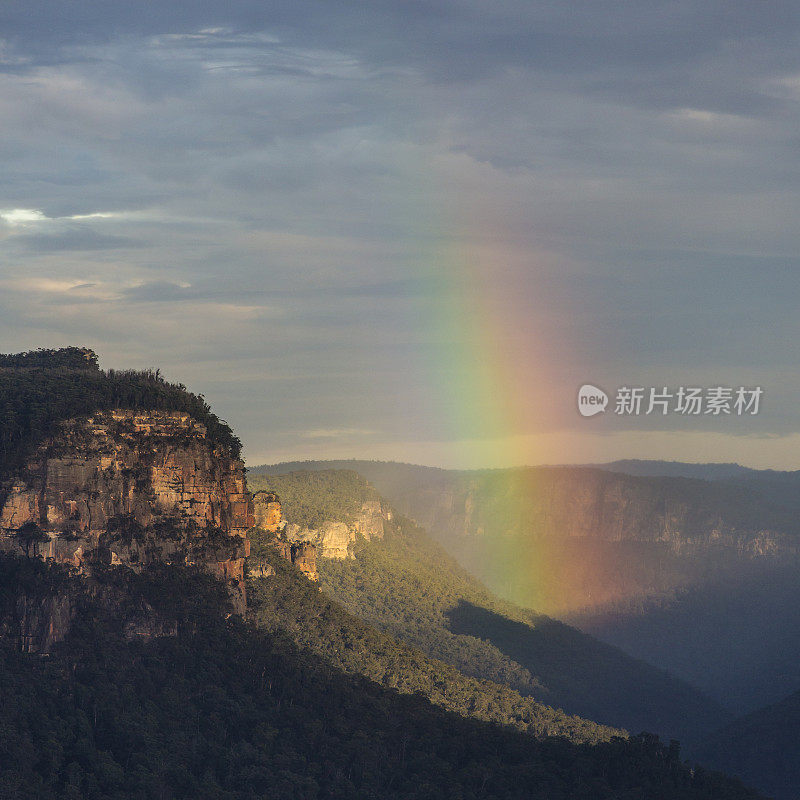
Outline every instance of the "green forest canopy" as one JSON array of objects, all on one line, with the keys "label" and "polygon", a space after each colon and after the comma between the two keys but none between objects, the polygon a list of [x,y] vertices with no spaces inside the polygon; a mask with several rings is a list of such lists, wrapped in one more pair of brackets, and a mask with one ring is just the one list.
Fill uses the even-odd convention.
[{"label": "green forest canopy", "polygon": [[253,551],[256,558],[271,565],[275,574],[265,578],[251,578],[248,584],[248,614],[258,627],[268,632],[288,634],[299,647],[314,653],[348,674],[360,675],[404,694],[421,694],[436,705],[465,717],[510,725],[538,736],[562,736],[575,743],[597,743],[627,736],[625,732],[565,713],[521,694],[508,686],[464,674],[454,667],[426,655],[415,647],[397,639],[350,614],[328,597],[269,546],[265,534],[255,531]]},{"label": "green forest canopy", "polygon": [[[351,613],[387,635],[404,641],[431,657],[451,665],[465,676],[486,680],[511,689],[510,706],[521,708],[531,696],[549,705],[566,708],[569,712],[635,731],[645,729],[689,741],[730,718],[725,711],[692,687],[556,621],[502,601],[466,571],[423,530],[401,515],[394,514],[382,540],[355,541],[355,560],[317,559],[321,589]],[[247,475],[250,488],[267,488],[279,494],[286,520],[311,527],[314,520],[350,521],[365,499],[378,499],[378,493],[361,475],[347,468],[273,475]],[[312,614],[297,627],[301,638],[309,635],[320,621]],[[254,555],[262,537],[251,531]],[[303,603],[296,603],[288,612],[297,614]],[[380,680],[380,669],[368,674]]]},{"label": "green forest canopy", "polygon": [[67,419],[89,415],[97,411],[118,408],[175,411],[186,412],[206,427],[211,442],[228,450],[235,459],[241,456],[241,443],[227,424],[213,413],[203,396],[191,393],[181,384],[168,383],[157,370],[100,370],[96,353],[84,348],[69,347],[49,350],[44,349],[16,354],[0,355],[0,481],[18,469],[30,452],[44,439],[55,432],[59,423]]},{"label": "green forest canopy", "polygon": [[366,500],[379,500],[379,494],[361,475],[351,470],[325,470],[320,472],[300,471],[284,475],[253,475],[248,472],[248,484],[251,492],[270,491],[277,493],[281,502],[283,515],[288,521],[311,529],[318,528],[326,521],[352,522]]},{"label": "green forest canopy", "polygon": [[[228,618],[223,588],[211,578],[185,568],[163,568],[141,575],[111,570],[106,579],[138,608],[145,601],[159,618],[177,620],[178,634],[146,641],[125,639],[119,620],[109,615],[95,593],[87,594],[68,640],[47,659],[0,646],[0,797],[82,800],[165,798],[244,800],[293,797],[298,800],[450,798],[454,800],[565,800],[569,798],[691,800],[741,800],[758,797],[735,780],[684,765],[676,747],[665,747],[651,735],[579,745],[560,737],[538,740],[513,728],[461,717],[430,705],[419,695],[400,694],[336,669],[311,651],[298,649],[284,634],[259,629],[235,616]],[[10,590],[7,599],[36,592],[37,582],[46,590],[56,566],[11,557],[0,560],[0,585]]]}]

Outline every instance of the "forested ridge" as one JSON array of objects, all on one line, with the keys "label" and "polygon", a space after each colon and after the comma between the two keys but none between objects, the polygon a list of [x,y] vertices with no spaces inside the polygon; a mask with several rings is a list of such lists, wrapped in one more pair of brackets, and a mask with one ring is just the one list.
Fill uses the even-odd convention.
[{"label": "forested ridge", "polygon": [[523,695],[506,685],[469,676],[450,665],[429,657],[418,649],[381,632],[349,613],[322,593],[269,545],[261,542],[262,533],[254,532],[253,555],[262,563],[269,563],[277,573],[267,578],[255,578],[248,582],[249,614],[262,630],[288,633],[296,644],[317,654],[347,673],[361,675],[405,694],[420,693],[437,705],[464,716],[511,725],[538,736],[563,736],[576,743],[599,743],[627,733],[555,709]]},{"label": "forested ridge", "polygon": [[202,396],[191,393],[181,384],[168,383],[158,371],[112,370],[103,371],[99,368],[96,355],[92,351],[75,347],[54,350],[40,350],[10,355],[0,355],[0,480],[12,473],[41,441],[54,433],[62,420],[89,415],[97,411],[118,408],[185,412],[206,426],[210,440],[215,444],[227,448],[234,458],[240,457],[241,443],[227,424],[216,416]]},{"label": "forested ridge", "polygon": [[338,469],[311,472],[299,470],[283,475],[248,474],[248,485],[252,492],[267,490],[277,493],[280,499],[285,517],[293,523],[312,529],[320,527],[327,520],[351,522],[361,509],[364,502],[381,499],[379,493],[359,474],[352,470]]},{"label": "forested ridge", "polygon": [[[579,746],[561,737],[539,740],[508,727],[463,718],[436,708],[419,695],[399,694],[358,676],[348,676],[311,651],[300,649],[278,630],[269,633],[227,613],[227,601],[219,583],[208,577],[177,566],[135,576],[110,569],[106,581],[122,581],[132,604],[144,597],[157,615],[178,620],[178,634],[146,641],[125,639],[118,617],[106,613],[97,593],[85,593],[81,612],[67,641],[48,658],[13,651],[0,645],[0,797],[21,800],[120,800],[151,798],[249,800],[257,798],[405,798],[508,798],[552,800],[587,798],[743,800],[758,796],[727,777],[683,765],[676,749],[663,746],[652,735]],[[6,593],[44,581],[54,568],[36,560],[0,559],[0,582]]]},{"label": "forested ridge", "polygon": [[[355,542],[355,560],[316,559],[322,589],[352,614],[393,637],[409,643],[434,659],[446,662],[465,675],[507,686],[515,693],[615,727],[625,727],[635,732],[643,729],[682,739],[693,739],[716,728],[732,716],[693,687],[557,621],[497,598],[453,559],[422,529],[401,515],[394,515],[383,541]],[[316,518],[347,520],[351,509],[378,495],[359,473],[344,469],[249,477],[249,484],[279,492],[285,517],[291,522]],[[325,498],[318,507],[316,497]]]}]

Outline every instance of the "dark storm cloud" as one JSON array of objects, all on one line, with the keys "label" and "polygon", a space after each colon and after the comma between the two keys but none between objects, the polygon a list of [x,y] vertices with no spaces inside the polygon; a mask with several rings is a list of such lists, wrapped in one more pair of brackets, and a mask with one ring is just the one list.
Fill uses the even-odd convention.
[{"label": "dark storm cloud", "polygon": [[[71,49],[102,44],[119,37],[137,37],[161,34],[195,34],[198,30],[222,27],[237,33],[270,30],[289,43],[353,53],[376,66],[399,65],[419,68],[439,80],[475,79],[511,67],[533,68],[574,75],[585,74],[596,85],[630,87],[657,75],[656,86],[686,86],[685,77],[693,66],[711,57],[758,61],[763,71],[793,66],[798,22],[797,4],[789,2],[754,3],[661,1],[630,4],[593,0],[581,2],[460,2],[373,2],[367,4],[326,0],[261,3],[254,2],[153,4],[142,0],[114,5],[99,1],[82,3],[19,0],[4,3],[0,18],[6,39],[31,61],[48,54],[41,63],[64,63]],[[225,48],[224,39],[209,46]]]},{"label": "dark storm cloud", "polygon": [[[759,430],[786,433],[799,425],[786,375],[797,337],[798,151],[800,68],[798,11],[795,3],[693,2],[335,2],[13,2],[0,5],[0,163],[0,329],[11,348],[94,341],[108,364],[159,366],[210,395],[262,456],[274,435],[286,443],[308,431],[362,431],[353,441],[400,441],[412,429],[437,438],[430,364],[434,339],[455,335],[436,326],[449,292],[473,292],[464,308],[480,308],[485,293],[508,284],[508,348],[524,362],[531,341],[566,341],[556,394],[570,395],[591,370],[598,380],[744,374],[782,388]],[[485,287],[468,285],[469,269],[486,272]],[[473,333],[481,315],[461,321]]]}]

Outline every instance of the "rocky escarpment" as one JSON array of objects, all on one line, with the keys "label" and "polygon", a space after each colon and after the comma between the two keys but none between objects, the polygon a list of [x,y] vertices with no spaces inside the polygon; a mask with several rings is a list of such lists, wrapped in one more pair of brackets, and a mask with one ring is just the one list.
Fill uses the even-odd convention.
[{"label": "rocky escarpment", "polygon": [[384,508],[379,500],[368,500],[363,503],[361,508],[350,521],[325,520],[319,528],[304,528],[296,524],[288,523],[286,529],[286,536],[289,541],[310,542],[316,546],[320,557],[340,560],[354,558],[353,548],[358,536],[367,541],[384,538],[387,522],[391,521],[392,515],[390,510]]},{"label": "rocky escarpment", "polygon": [[433,531],[449,537],[522,536],[532,539],[581,540],[612,543],[636,542],[662,545],[675,556],[688,556],[721,549],[741,559],[800,554],[800,529],[792,514],[782,513],[748,492],[693,479],[637,477],[584,468],[534,468],[463,477],[456,475],[449,481],[435,486],[421,485],[394,500],[400,509]]},{"label": "rocky escarpment", "polygon": [[[254,494],[254,514],[255,526],[269,535],[272,543],[278,550],[282,557],[296,566],[309,580],[317,582],[319,578],[316,565],[317,549],[314,543],[287,538],[288,525],[282,514],[282,505],[277,494],[270,491],[262,491]],[[267,577],[274,574],[273,566],[254,560],[250,565],[250,573],[257,577]]]},{"label": "rocky escarpment", "polygon": [[[97,567],[118,566],[138,571],[153,563],[196,565],[226,581],[235,609],[245,610],[244,561],[249,552],[247,531],[253,524],[252,499],[247,491],[243,464],[209,441],[206,428],[184,412],[114,410],[63,422],[57,434],[42,442],[15,477],[7,481],[0,496],[0,549],[69,566],[89,577]],[[52,613],[32,614],[24,597],[17,603],[29,622],[17,620],[20,629],[47,629],[47,636],[30,633],[44,649],[64,635],[69,614],[62,604]]]},{"label": "rocky escarpment", "polygon": [[[313,551],[317,557],[341,560],[354,558],[353,547],[359,536],[367,541],[384,538],[386,525],[392,518],[392,513],[378,500],[366,500],[349,521],[326,520],[317,528],[303,527],[284,518],[280,499],[274,491],[255,492],[254,499],[256,525],[267,532],[274,534],[278,541],[296,548],[296,553],[309,554]],[[294,561],[296,556],[292,555],[290,560]]]},{"label": "rocky escarpment", "polygon": [[640,477],[581,467],[539,467],[464,473],[399,467],[397,480],[392,481],[385,464],[372,475],[369,464],[357,464],[398,509],[432,532],[470,570],[507,598],[549,614],[574,614],[642,603],[646,599],[671,597],[677,591],[747,570],[768,568],[800,558],[800,526],[797,513],[747,488],[688,478]]}]

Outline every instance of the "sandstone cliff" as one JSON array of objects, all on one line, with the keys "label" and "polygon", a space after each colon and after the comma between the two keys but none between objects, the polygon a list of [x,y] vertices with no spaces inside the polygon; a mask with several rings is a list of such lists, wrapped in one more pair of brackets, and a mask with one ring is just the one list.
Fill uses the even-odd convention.
[{"label": "sandstone cliff", "polygon": [[[317,582],[319,578],[316,565],[317,549],[314,543],[287,538],[288,525],[282,514],[282,505],[277,494],[270,491],[262,491],[254,494],[254,512],[255,526],[271,535],[273,542],[283,558],[292,563],[311,581]],[[266,577],[275,573],[271,565],[254,562],[250,564],[250,573],[258,577]]]},{"label": "sandstone cliff", "polygon": [[[246,604],[243,575],[244,561],[250,549],[246,531],[253,525],[252,499],[247,491],[243,464],[209,442],[205,427],[183,412],[115,410],[63,422],[57,434],[44,441],[0,495],[0,549],[65,564],[90,577],[95,566],[119,566],[138,571],[153,562],[197,565],[226,581],[236,611],[243,612]],[[64,635],[69,615],[63,601],[49,613],[33,614],[21,597],[18,624],[38,640],[43,650]]]},{"label": "sandstone cliff", "polygon": [[[751,489],[689,478],[640,477],[581,467],[544,467],[462,472],[369,462],[346,462],[349,469],[358,469],[398,510],[429,530],[461,563],[504,597],[548,614],[575,614],[584,610],[615,610],[653,598],[672,597],[677,591],[746,571],[766,569],[800,559],[800,518],[794,510]],[[326,471],[335,464],[324,462]]]},{"label": "sandstone cliff", "polygon": [[659,544],[675,556],[687,556],[720,550],[740,559],[799,554],[797,521],[745,493],[697,480],[664,478],[641,478],[585,468],[535,468],[523,470],[511,470],[470,477],[457,477],[446,484],[420,487],[395,501],[401,509],[429,529],[448,537],[523,536],[529,539],[581,540],[611,543],[633,542]]},{"label": "sandstone cliff", "polygon": [[[302,549],[295,551],[310,555],[312,546],[317,557],[342,560],[353,558],[353,546],[359,536],[368,541],[384,537],[386,523],[391,522],[391,511],[383,507],[379,500],[366,500],[349,521],[326,520],[317,528],[302,527],[285,519],[283,515],[280,499],[274,491],[255,492],[254,499],[256,525],[267,532],[275,534],[278,540]],[[296,560],[294,555],[289,560]]]}]

